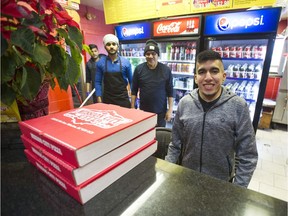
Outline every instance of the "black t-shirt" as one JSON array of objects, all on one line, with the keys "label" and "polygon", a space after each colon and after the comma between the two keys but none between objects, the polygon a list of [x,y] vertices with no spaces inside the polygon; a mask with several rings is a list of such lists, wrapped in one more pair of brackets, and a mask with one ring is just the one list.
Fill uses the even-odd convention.
[{"label": "black t-shirt", "polygon": [[217,103],[218,99],[219,100],[222,93],[222,89],[221,92],[220,96],[216,99],[210,102],[206,102],[206,101],[202,99],[199,93],[199,89],[198,91],[198,95],[200,103],[201,103],[204,110],[204,112],[208,111],[213,105]]},{"label": "black t-shirt", "polygon": [[137,95],[138,91],[140,91],[140,109],[145,111],[152,112],[159,114],[167,111],[167,97],[173,97],[173,86],[172,79],[173,81],[171,70],[170,68],[162,63],[158,62],[157,68],[153,69],[149,69],[146,62],[141,64],[136,67],[133,75],[132,90],[132,95]]}]

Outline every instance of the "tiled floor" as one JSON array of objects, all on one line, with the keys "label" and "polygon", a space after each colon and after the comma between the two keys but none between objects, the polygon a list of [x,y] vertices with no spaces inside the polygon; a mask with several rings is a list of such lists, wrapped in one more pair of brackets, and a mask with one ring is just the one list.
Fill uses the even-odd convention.
[{"label": "tiled floor", "polygon": [[259,158],[257,166],[251,181],[248,187],[249,189],[277,198],[288,202],[288,142],[288,132],[284,130],[274,129],[258,129],[256,135],[257,145]]}]

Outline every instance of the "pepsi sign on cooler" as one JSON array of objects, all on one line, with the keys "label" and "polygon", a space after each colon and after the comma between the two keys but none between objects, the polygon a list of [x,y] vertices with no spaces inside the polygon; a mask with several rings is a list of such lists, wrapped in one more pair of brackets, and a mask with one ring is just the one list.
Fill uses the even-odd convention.
[{"label": "pepsi sign on cooler", "polygon": [[266,33],[277,32],[277,28],[281,12],[281,8],[271,8],[267,9],[255,10],[250,10],[242,12],[230,13],[211,15],[206,16],[205,19],[204,35],[213,35],[234,34],[238,34],[261,33]]},{"label": "pepsi sign on cooler", "polygon": [[123,25],[119,25],[115,27],[116,34],[119,40],[122,41],[138,40],[149,39],[151,36],[151,23],[147,22],[140,22],[142,23],[127,24]]},{"label": "pepsi sign on cooler", "polygon": [[214,14],[209,14],[205,16],[205,20],[203,33],[204,37],[204,49],[211,49],[217,52],[221,55],[223,61],[224,69],[226,73],[226,79],[223,85],[239,96],[245,99],[249,107],[251,120],[255,131],[257,130],[258,124],[260,117],[264,96],[268,78],[272,52],[273,48],[281,12],[281,8],[266,8],[268,9],[250,10],[237,12]]}]

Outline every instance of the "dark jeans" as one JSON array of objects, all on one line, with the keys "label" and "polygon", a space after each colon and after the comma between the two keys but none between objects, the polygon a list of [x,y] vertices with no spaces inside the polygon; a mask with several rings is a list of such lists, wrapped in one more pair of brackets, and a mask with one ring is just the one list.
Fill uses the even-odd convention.
[{"label": "dark jeans", "polygon": [[157,123],[156,127],[165,127],[166,126],[166,122],[165,118],[166,112],[165,113],[161,113],[157,114]]}]

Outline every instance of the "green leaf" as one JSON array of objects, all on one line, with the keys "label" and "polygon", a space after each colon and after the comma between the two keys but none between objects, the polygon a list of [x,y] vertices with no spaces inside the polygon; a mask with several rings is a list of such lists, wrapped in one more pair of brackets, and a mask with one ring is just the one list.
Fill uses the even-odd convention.
[{"label": "green leaf", "polygon": [[14,90],[5,83],[1,84],[1,102],[5,103],[4,104],[8,106],[12,105],[12,104],[16,98],[16,95]]},{"label": "green leaf", "polygon": [[52,44],[54,45],[49,45],[48,48],[52,57],[51,61],[50,62],[48,70],[50,73],[54,73],[57,77],[60,76],[60,77],[64,75],[67,70],[68,61],[67,58],[68,55],[63,48],[58,45]]},{"label": "green leaf", "polygon": [[69,39],[73,41],[77,44],[78,48],[80,51],[81,52],[82,50],[83,36],[79,30],[79,29],[73,26],[69,27],[68,25],[67,27],[68,31]]},{"label": "green leaf", "polygon": [[45,65],[50,62],[52,58],[50,54],[50,52],[47,46],[44,46],[40,44],[36,44],[34,51],[34,54],[32,58],[41,65]]},{"label": "green leaf", "polygon": [[22,23],[23,25],[28,27],[30,26],[34,26],[38,28],[41,28],[44,24],[40,18],[39,14],[35,13],[37,12],[32,11],[31,15],[33,15],[33,18],[25,19],[24,19]]},{"label": "green leaf", "polygon": [[74,60],[75,60],[78,65],[79,67],[82,60],[82,58],[81,54],[78,49],[75,43],[69,39],[67,39],[66,42],[70,49],[71,55]]},{"label": "green leaf", "polygon": [[40,75],[34,68],[28,67],[26,67],[27,73],[27,77],[26,81],[21,89],[22,93],[22,94],[25,98],[29,100],[33,100],[37,94],[40,88],[41,82],[42,84]]},{"label": "green leaf", "polygon": [[1,56],[1,83],[7,82],[12,80],[15,74],[16,64],[14,60],[11,56]]},{"label": "green leaf", "polygon": [[2,33],[1,35],[1,57],[2,57],[8,48],[8,43],[6,39],[2,36]]},{"label": "green leaf", "polygon": [[20,28],[11,33],[11,41],[12,45],[16,45],[17,46],[27,53],[32,55],[33,54],[35,37],[34,33],[28,28]]},{"label": "green leaf", "polygon": [[69,80],[69,84],[72,85],[77,83],[79,78],[81,74],[79,65],[75,61],[74,59],[69,56],[68,58],[69,62],[68,65],[68,69],[65,75],[66,79]]}]

